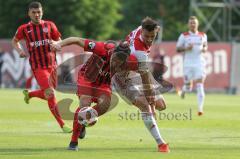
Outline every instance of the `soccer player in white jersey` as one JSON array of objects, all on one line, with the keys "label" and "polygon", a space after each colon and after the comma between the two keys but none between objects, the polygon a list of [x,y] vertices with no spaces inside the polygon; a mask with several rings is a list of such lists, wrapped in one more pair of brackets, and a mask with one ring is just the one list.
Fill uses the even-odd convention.
[{"label": "soccer player in white jersey", "polygon": [[[164,140],[160,133],[158,126],[154,117],[155,112],[155,108],[159,110],[165,110],[166,106],[163,96],[160,94],[159,90],[154,89],[152,85],[157,86],[159,85],[152,75],[148,68],[148,55],[150,51],[150,47],[152,46],[154,40],[157,35],[159,28],[156,21],[148,17],[142,20],[142,25],[128,35],[126,39],[130,44],[131,53],[130,58],[131,64],[137,64],[129,71],[124,71],[116,73],[112,80],[115,87],[118,93],[122,95],[122,97],[126,98],[141,111],[142,118],[144,123],[146,127],[153,137],[157,143],[159,152],[170,152],[169,146]],[[137,70],[132,71],[134,67]]]},{"label": "soccer player in white jersey", "polygon": [[198,109],[198,114],[199,116],[203,115],[203,108],[205,95],[204,90],[204,81],[206,77],[205,72],[205,63],[204,59],[202,55],[207,51],[207,36],[205,33],[201,32],[198,31],[199,22],[196,16],[191,16],[188,21],[188,23],[189,31],[187,32],[182,33],[178,39],[177,46],[177,52],[183,53],[184,57],[183,67],[184,75],[184,86],[183,86],[181,91],[178,91],[178,94],[183,98],[185,97],[185,93],[188,92],[192,92],[193,82],[197,83],[196,84],[197,89]]}]

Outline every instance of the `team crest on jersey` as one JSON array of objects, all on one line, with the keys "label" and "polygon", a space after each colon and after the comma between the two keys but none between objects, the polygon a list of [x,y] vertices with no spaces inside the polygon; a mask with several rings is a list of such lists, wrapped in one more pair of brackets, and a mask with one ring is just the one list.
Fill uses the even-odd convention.
[{"label": "team crest on jersey", "polygon": [[89,42],[88,47],[89,49],[93,50],[94,49],[96,44],[93,42]]},{"label": "team crest on jersey", "polygon": [[47,33],[48,32],[48,28],[46,27],[44,27],[43,30],[43,32]]}]

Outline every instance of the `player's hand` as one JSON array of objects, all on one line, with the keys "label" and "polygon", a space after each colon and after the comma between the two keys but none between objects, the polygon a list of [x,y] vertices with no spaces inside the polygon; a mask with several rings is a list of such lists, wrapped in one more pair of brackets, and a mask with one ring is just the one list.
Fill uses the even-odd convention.
[{"label": "player's hand", "polygon": [[189,46],[184,49],[187,51],[189,51],[193,49],[193,44],[189,44]]},{"label": "player's hand", "polygon": [[54,51],[61,51],[61,45],[56,42],[51,42],[50,45],[51,50]]},{"label": "player's hand", "polygon": [[28,56],[27,55],[22,49],[19,53],[20,58],[24,58]]},{"label": "player's hand", "polygon": [[146,98],[148,102],[150,105],[154,105],[155,103],[155,97],[153,96],[147,96]]}]

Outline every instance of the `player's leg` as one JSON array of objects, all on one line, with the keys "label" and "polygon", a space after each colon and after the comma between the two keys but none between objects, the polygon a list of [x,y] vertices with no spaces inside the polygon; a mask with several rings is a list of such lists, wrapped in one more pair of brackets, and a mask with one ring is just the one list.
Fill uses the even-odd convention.
[{"label": "player's leg", "polygon": [[203,114],[203,109],[205,97],[204,84],[205,79],[206,75],[205,74],[204,67],[196,67],[195,72],[195,79],[197,92],[198,108],[198,114],[199,116]]},{"label": "player's leg", "polygon": [[192,91],[193,83],[192,79],[193,73],[193,71],[191,67],[187,67],[185,68],[184,69],[184,84],[182,88],[182,90],[178,91],[178,95],[183,99],[185,98],[185,93],[188,93]]},{"label": "player's leg", "polygon": [[94,98],[95,96],[97,100],[97,104],[94,106],[92,107],[97,111],[98,115],[99,116],[100,116],[104,114],[109,111],[110,111],[111,97],[112,92],[111,89],[110,85],[106,84],[102,84],[98,87],[95,87],[94,92]]},{"label": "player's leg", "polygon": [[29,92],[29,98],[35,97],[39,97],[38,98],[46,100],[44,93],[44,91],[40,89],[38,90],[37,90]]},{"label": "player's leg", "polygon": [[[92,98],[94,97],[87,95],[82,95],[84,94],[80,95],[80,92],[79,90],[77,94],[81,96],[79,96],[79,108],[88,107],[90,107],[92,102]],[[79,128],[79,133],[78,138],[82,139],[84,138],[86,134],[86,130],[85,126],[82,126],[80,130]],[[73,127],[74,129],[74,126]]]},{"label": "player's leg", "polygon": [[34,77],[33,75],[27,79],[26,86],[27,89],[24,90],[23,91],[24,96],[24,100],[26,104],[29,104],[30,99],[34,97],[35,97],[46,100],[44,96],[44,91],[40,89],[32,91],[30,91],[26,90],[32,86],[31,85],[32,81]]},{"label": "player's leg", "polygon": [[149,132],[150,132],[153,137],[158,144],[159,146],[159,152],[161,148],[161,152],[169,152],[169,150],[168,146],[163,139],[161,135],[155,120],[153,112],[154,112],[155,107],[151,107],[145,97],[143,91],[142,91],[137,87],[134,86],[134,82],[133,84],[130,80],[125,84],[128,86],[123,89],[120,87],[116,87],[120,89],[115,89],[118,91],[122,98],[133,104],[135,106],[141,111],[142,119]]},{"label": "player's leg", "polygon": [[164,97],[160,94],[159,94],[155,96],[155,104],[154,105],[157,110],[161,111],[166,109],[166,105]]},{"label": "player's leg", "polygon": [[111,96],[103,94],[103,96],[102,94],[99,98],[98,96],[98,101],[96,105],[92,107],[94,108],[92,109],[95,109],[97,112],[99,117],[106,113],[106,111],[107,113],[110,107],[111,100]]},{"label": "player's leg", "polygon": [[56,75],[57,77],[56,72],[54,68],[50,69],[41,69],[34,71],[34,74],[37,81],[40,87],[43,91],[44,97],[48,102],[48,105],[51,112],[64,132],[69,133],[71,132],[71,128],[68,127],[64,122],[61,117],[58,109],[56,97],[54,89],[56,86],[57,82]]},{"label": "player's leg", "polygon": [[78,112],[80,111],[80,107],[78,107],[75,112],[74,116],[73,125],[73,129],[72,134],[71,141],[69,145],[68,150],[71,150],[78,151],[78,139],[81,134],[81,129],[83,126],[78,123]]},{"label": "player's leg", "polygon": [[81,108],[86,107],[90,107],[92,102],[92,98],[94,97],[87,95],[83,95],[79,96],[79,107]]},{"label": "player's leg", "polygon": [[[77,92],[78,93],[76,93],[79,99],[79,108],[88,107],[90,107],[92,102],[93,102],[93,87],[91,82],[87,81],[84,77],[84,75],[83,77],[80,71],[78,74],[77,87],[78,87]],[[80,130],[78,138],[82,139],[84,138],[86,134],[86,130],[85,126],[82,126]]]},{"label": "player's leg", "polygon": [[[31,85],[33,78],[35,81],[36,76],[39,71],[38,70],[34,70],[33,73],[33,75],[27,79],[26,86],[27,89],[25,90],[23,90],[24,98],[25,103],[29,104],[30,99],[34,97],[40,98],[41,99],[46,100],[44,94],[44,90],[40,89],[32,91],[26,90],[31,87]],[[35,79],[34,77],[35,75]]]},{"label": "player's leg", "polygon": [[160,131],[156,122],[156,118],[155,120],[151,107],[148,103],[148,102],[145,97],[146,96],[140,96],[135,99],[134,104],[136,106],[140,109],[142,117],[143,123],[144,121],[145,126],[151,134],[155,140],[158,145],[158,151],[163,152],[169,152],[169,148],[165,141],[164,140],[160,133]]}]

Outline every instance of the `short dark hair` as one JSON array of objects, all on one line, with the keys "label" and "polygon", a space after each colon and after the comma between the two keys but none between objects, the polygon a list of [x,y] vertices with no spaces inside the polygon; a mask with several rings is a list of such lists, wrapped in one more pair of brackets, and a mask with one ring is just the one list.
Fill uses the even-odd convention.
[{"label": "short dark hair", "polygon": [[40,2],[36,1],[32,2],[31,2],[28,7],[29,10],[35,8],[42,8],[42,6]]},{"label": "short dark hair", "polygon": [[130,54],[131,50],[130,49],[129,43],[126,41],[121,41],[116,47],[114,51],[114,52],[119,59],[123,61],[125,61]]},{"label": "short dark hair", "polygon": [[158,25],[157,21],[156,21],[149,17],[145,17],[142,21],[141,24],[142,28],[147,30],[148,31],[152,31],[158,27]]}]

